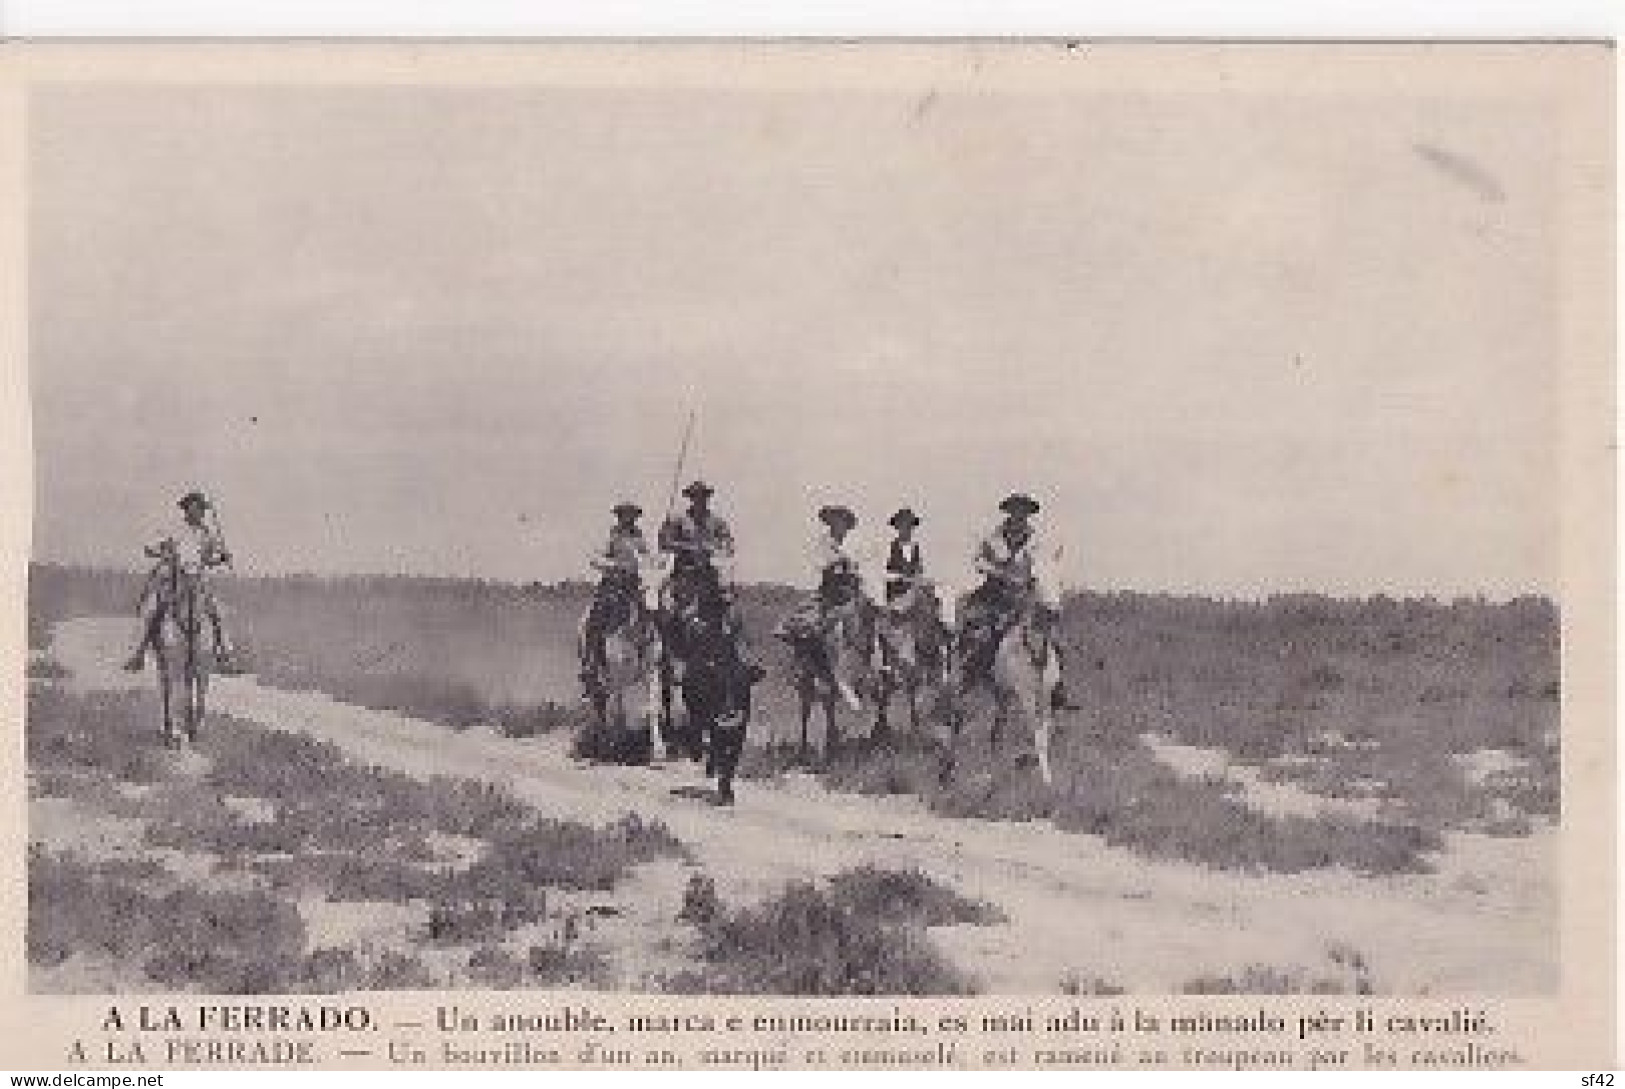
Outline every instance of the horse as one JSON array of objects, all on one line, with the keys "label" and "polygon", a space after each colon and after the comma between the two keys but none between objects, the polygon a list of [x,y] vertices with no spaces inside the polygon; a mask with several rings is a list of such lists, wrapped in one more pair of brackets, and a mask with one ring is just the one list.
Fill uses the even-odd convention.
[{"label": "horse", "polygon": [[698,615],[689,626],[689,642],[680,686],[691,733],[706,751],[706,773],[717,780],[715,804],[730,805],[734,803],[733,780],[742,753],[752,710],[751,684],[746,676],[731,623],[725,615]]},{"label": "horse", "polygon": [[[990,687],[995,705],[989,743],[996,752],[1010,719],[1018,714],[1032,724],[1033,746],[1040,777],[1047,787],[1053,783],[1049,748],[1057,716],[1051,699],[1060,678],[1060,657],[1054,635],[1040,617],[1036,597],[1030,590],[1017,593],[1006,616],[995,629],[996,641],[992,648],[991,667],[979,672],[972,682]],[[950,748],[957,740],[964,717],[957,707],[950,714],[952,737]],[[951,774],[952,758],[947,756],[940,771],[944,781]],[[967,665],[962,656],[958,666],[963,670]],[[960,634],[962,649],[969,642]]]},{"label": "horse", "polygon": [[[752,712],[751,678],[741,657],[738,626],[732,607],[714,580],[704,579],[692,584],[690,592],[674,597],[666,613],[667,636],[659,670],[662,735],[670,755],[706,760],[706,775],[717,780],[713,804],[730,805],[734,802],[733,784]],[[674,695],[681,694],[683,725],[678,729],[673,704]]]},{"label": "horse", "polygon": [[792,644],[792,682],[798,698],[800,730],[800,753],[804,761],[810,757],[809,726],[814,708],[822,708],[825,722],[825,759],[835,756],[843,742],[836,709],[837,698],[855,713],[863,709],[865,697],[875,695],[877,685],[872,664],[872,607],[862,595],[855,593],[842,602],[825,607],[816,633],[796,638]]},{"label": "horse", "polygon": [[207,691],[214,662],[214,646],[203,630],[207,621],[206,592],[200,576],[185,572],[172,552],[164,558],[160,573],[162,598],[154,621],[152,640],[163,720],[161,736],[167,748],[179,749],[198,741],[206,710]]},{"label": "horse", "polygon": [[647,763],[652,753],[651,721],[660,705],[660,676],[661,642],[654,616],[654,604],[647,583],[638,588],[642,598],[626,593],[609,602],[600,655],[587,686],[598,733],[613,758],[626,763]]},{"label": "horse", "polygon": [[878,679],[874,736],[881,739],[890,735],[889,709],[893,697],[901,691],[906,701],[911,731],[917,735],[920,731],[920,707],[922,693],[934,692],[940,695],[949,677],[948,634],[941,615],[941,605],[935,585],[921,579],[879,613],[878,635],[882,661]]}]

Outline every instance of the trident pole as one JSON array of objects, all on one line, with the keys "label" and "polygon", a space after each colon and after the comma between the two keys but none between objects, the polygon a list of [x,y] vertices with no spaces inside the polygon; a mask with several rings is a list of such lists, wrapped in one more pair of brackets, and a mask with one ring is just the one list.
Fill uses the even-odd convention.
[{"label": "trident pole", "polygon": [[668,496],[662,519],[662,525],[670,518],[675,502],[683,467],[685,463],[697,417],[697,409],[690,408],[681,441],[668,492]]},{"label": "trident pole", "polygon": [[215,534],[227,555],[226,567],[233,575],[237,574],[234,564],[234,554],[230,548],[223,527],[218,506],[215,500],[210,499],[208,503],[208,510]]}]

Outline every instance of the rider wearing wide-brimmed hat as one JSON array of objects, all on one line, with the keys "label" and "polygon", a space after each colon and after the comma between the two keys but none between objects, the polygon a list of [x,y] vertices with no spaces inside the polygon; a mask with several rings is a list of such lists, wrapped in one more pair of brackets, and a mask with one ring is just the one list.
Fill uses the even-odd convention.
[{"label": "rider wearing wide-brimmed hat", "polygon": [[813,575],[817,598],[826,605],[845,604],[862,592],[861,565],[849,536],[859,521],[854,512],[844,505],[833,504],[820,507],[817,516],[825,531],[816,537],[813,547]]},{"label": "rider wearing wide-brimmed hat", "polygon": [[710,501],[716,490],[705,481],[695,480],[681,491],[689,503],[687,510],[666,518],[657,536],[658,549],[673,556],[671,574],[660,590],[660,612],[666,619],[665,636],[681,658],[682,628],[675,620],[713,600],[726,612],[726,623],[741,671],[754,683],[766,674],[760,666],[746,657],[747,638],[734,587],[735,540],[729,523],[711,509]]},{"label": "rider wearing wide-brimmed hat", "polygon": [[922,520],[912,508],[902,507],[892,514],[887,523],[895,532],[887,547],[883,568],[884,582],[883,596],[884,608],[880,610],[877,635],[881,664],[889,678],[899,663],[899,643],[906,628],[913,637],[907,641],[916,665],[940,671],[949,634],[942,618],[941,602],[934,583],[927,575],[923,552],[915,533]]},{"label": "rider wearing wide-brimmed hat", "polygon": [[589,566],[600,575],[591,605],[582,621],[580,647],[582,683],[591,691],[604,661],[605,638],[609,628],[625,617],[627,610],[643,610],[642,573],[650,558],[650,549],[638,522],[643,510],[631,501],[622,501],[611,508],[614,519],[607,540],[589,559]]},{"label": "rider wearing wide-brimmed hat", "polygon": [[725,594],[731,593],[732,563],[736,546],[729,523],[711,509],[710,501],[716,490],[704,481],[695,480],[681,491],[689,501],[688,509],[668,517],[658,532],[658,549],[673,556],[673,582],[680,583],[693,579],[714,580]]},{"label": "rider wearing wide-brimmed hat", "polygon": [[[966,683],[973,682],[988,670],[994,648],[1022,602],[1030,598],[1036,618],[1059,656],[1063,648],[1059,635],[1060,603],[1054,578],[1046,568],[1045,554],[1032,520],[1042,506],[1028,494],[1018,492],[1008,496],[998,505],[1005,518],[977,544],[973,559],[975,569],[984,581],[964,599],[960,624],[967,644]],[[1075,709],[1063,685],[1058,683],[1051,699],[1057,709]]]},{"label": "rider wearing wide-brimmed hat", "polygon": [[884,569],[886,578],[884,591],[887,605],[894,604],[903,599],[920,584],[926,572],[920,544],[913,533],[922,520],[911,508],[905,507],[895,512],[887,521],[896,533],[888,546]]},{"label": "rider wearing wide-brimmed hat", "polygon": [[156,562],[149,572],[138,601],[139,626],[137,642],[123,668],[136,673],[144,668],[146,651],[155,644],[159,623],[170,604],[173,579],[188,579],[196,588],[199,604],[210,625],[218,673],[233,673],[241,671],[207,575],[213,569],[231,564],[231,556],[218,530],[207,518],[212,506],[203,492],[191,490],[176,501],[184,519],[176,531],[145,547],[144,553]]},{"label": "rider wearing wide-brimmed hat", "polygon": [[817,517],[823,528],[815,537],[809,551],[809,573],[812,589],[807,598],[784,618],[775,630],[776,637],[793,645],[818,643],[827,633],[832,610],[857,604],[864,620],[868,619],[864,596],[864,573],[861,559],[850,535],[859,522],[851,508],[840,504],[829,504],[818,508]]}]

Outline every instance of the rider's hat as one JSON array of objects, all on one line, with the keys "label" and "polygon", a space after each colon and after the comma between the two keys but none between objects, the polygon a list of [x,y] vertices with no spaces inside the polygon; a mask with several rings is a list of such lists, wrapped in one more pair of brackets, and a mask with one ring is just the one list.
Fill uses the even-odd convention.
[{"label": "rider's hat", "polygon": [[843,523],[848,530],[855,527],[858,521],[857,517],[851,509],[842,505],[827,505],[820,508],[817,515],[819,520],[832,527],[838,523]]},{"label": "rider's hat", "polygon": [[634,518],[641,516],[643,509],[636,504],[629,501],[623,501],[616,504],[612,509],[612,513],[619,517],[628,516]]},{"label": "rider's hat", "polygon": [[888,520],[888,524],[895,528],[901,529],[904,525],[917,526],[921,520],[910,508],[905,507],[895,512]]},{"label": "rider's hat", "polygon": [[1011,515],[1032,515],[1038,513],[1041,505],[1031,497],[1023,493],[1016,493],[1007,497],[1000,503],[999,508],[1002,512]]},{"label": "rider's hat", "polygon": [[206,496],[200,491],[193,490],[188,492],[178,500],[177,506],[184,510],[193,506],[205,509],[209,506]]},{"label": "rider's hat", "polygon": [[682,494],[686,497],[693,499],[708,497],[714,494],[714,489],[708,484],[703,481],[696,480],[683,489]]}]

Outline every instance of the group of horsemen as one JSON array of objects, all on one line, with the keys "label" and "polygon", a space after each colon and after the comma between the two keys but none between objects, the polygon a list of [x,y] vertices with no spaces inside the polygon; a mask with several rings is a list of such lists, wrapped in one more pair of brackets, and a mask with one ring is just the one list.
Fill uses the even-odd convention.
[{"label": "group of horsemen", "polygon": [[[918,617],[929,604],[926,622],[941,625],[933,587],[915,531],[921,520],[911,509],[899,509],[888,521],[894,532],[884,563],[883,601],[868,601],[864,572],[851,536],[859,520],[848,507],[832,504],[817,511],[824,530],[815,541],[811,593],[806,602],[782,622],[774,634],[817,659],[826,654],[836,618],[855,610],[860,617]],[[961,602],[958,634],[963,685],[974,683],[985,670],[998,637],[1024,608],[1030,610],[1046,640],[1059,655],[1059,604],[1051,581],[1040,576],[1039,536],[1032,521],[1041,506],[1026,494],[1013,494],[998,505],[1004,517],[977,545],[973,565],[984,581]],[[220,672],[240,672],[240,665],[206,575],[233,562],[206,496],[193,490],[179,499],[183,525],[145,551],[155,562],[141,595],[137,641],[124,667],[138,672],[159,637],[159,624],[186,591],[194,624],[208,624]],[[672,618],[712,601],[722,611],[748,684],[764,676],[760,666],[748,660],[731,577],[736,544],[730,525],[710,507],[714,488],[697,480],[682,490],[689,507],[665,520],[657,534],[657,549],[671,557],[670,575],[660,587],[658,612]],[[613,508],[614,521],[605,544],[589,560],[600,580],[581,629],[581,679],[591,695],[600,675],[607,631],[620,619],[644,610],[643,576],[653,557],[640,525],[641,508],[625,501]],[[887,646],[867,623],[862,627],[865,653],[886,669]],[[1060,710],[1072,707],[1062,684],[1056,684],[1051,703]]]},{"label": "group of horsemen", "polygon": [[[846,505],[826,505],[816,513],[823,528],[812,546],[811,594],[776,629],[774,634],[828,669],[835,624],[855,614],[862,651],[882,672],[890,667],[890,646],[870,621],[876,617],[896,623],[921,622],[944,630],[934,584],[927,574],[921,545],[914,534],[922,519],[909,507],[896,511],[887,522],[894,532],[884,560],[882,600],[870,601],[862,562],[851,535],[859,519]],[[1013,494],[998,506],[1004,517],[977,545],[973,565],[984,581],[961,602],[959,633],[963,685],[971,685],[985,673],[996,641],[1023,609],[1030,608],[1046,642],[1060,655],[1060,605],[1052,580],[1041,577],[1040,539],[1033,521],[1041,506],[1026,494]],[[660,588],[658,613],[678,616],[706,592],[716,593],[728,609],[742,669],[752,683],[763,676],[760,666],[745,657],[744,632],[735,605],[731,578],[736,543],[730,525],[711,508],[714,488],[700,480],[683,489],[688,509],[663,521],[655,546],[672,557],[671,575]],[[589,562],[600,577],[595,596],[581,627],[581,680],[591,696],[601,672],[606,634],[612,624],[643,603],[643,575],[653,556],[639,523],[643,511],[635,503],[621,502],[613,508],[614,521],[606,541]],[[1062,683],[1050,695],[1055,709],[1073,708]]]}]

